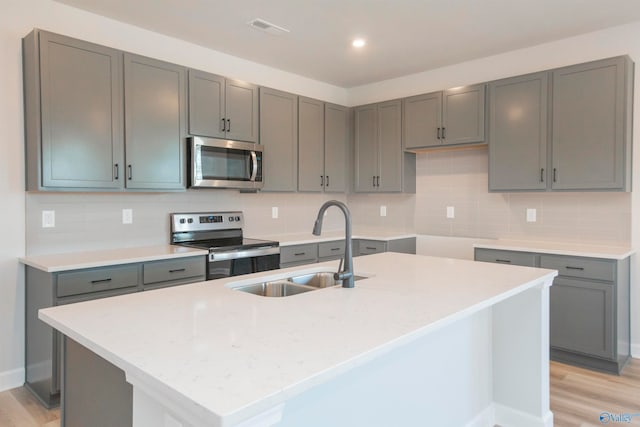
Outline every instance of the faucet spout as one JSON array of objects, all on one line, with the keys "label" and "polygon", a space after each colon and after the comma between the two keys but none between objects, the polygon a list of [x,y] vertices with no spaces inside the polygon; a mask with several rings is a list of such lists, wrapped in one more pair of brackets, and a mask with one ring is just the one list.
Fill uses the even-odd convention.
[{"label": "faucet spout", "polygon": [[323,219],[325,212],[329,207],[334,206],[338,207],[343,213],[345,217],[345,254],[341,265],[345,268],[339,268],[339,271],[333,276],[337,280],[342,280],[342,286],[346,288],[354,288],[353,259],[352,237],[351,220],[351,215],[347,206],[342,202],[334,200],[331,200],[324,203],[321,207],[314,225],[313,234],[318,236],[321,234]]}]

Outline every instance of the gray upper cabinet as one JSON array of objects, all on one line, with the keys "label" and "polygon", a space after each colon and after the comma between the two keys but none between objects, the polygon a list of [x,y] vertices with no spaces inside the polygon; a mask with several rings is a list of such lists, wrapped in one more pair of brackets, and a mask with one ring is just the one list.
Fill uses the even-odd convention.
[{"label": "gray upper cabinet", "polygon": [[349,134],[349,121],[348,108],[332,104],[328,104],[312,99],[299,97],[299,141],[298,190],[308,192],[344,192],[346,188],[346,176],[347,150]]},{"label": "gray upper cabinet", "polygon": [[386,192],[415,191],[415,154],[403,153],[402,146],[402,114],[401,101],[397,100],[359,107],[355,108],[355,183],[354,187],[356,192]]},{"label": "gray upper cabinet", "polygon": [[268,88],[260,87],[260,141],[264,147],[263,168],[264,184],[263,191],[296,191],[297,187],[298,151],[298,96]]},{"label": "gray upper cabinet", "polygon": [[633,86],[633,62],[626,56],[586,63],[544,72],[496,81],[489,84],[489,191],[530,191],[534,190],[597,191],[629,191],[631,187],[631,137]]},{"label": "gray upper cabinet", "polygon": [[412,150],[430,148],[448,145],[455,145],[481,143],[485,142],[485,84],[477,84],[403,99],[404,116],[403,121],[404,145],[405,149]]},{"label": "gray upper cabinet", "polygon": [[489,152],[489,189],[493,191],[502,191],[515,189],[538,190],[545,189],[547,185],[546,175],[547,151],[547,125],[548,73],[544,72],[492,82],[489,86],[489,133],[490,137]]},{"label": "gray upper cabinet", "polygon": [[97,188],[102,189],[118,189],[122,187],[123,128],[122,117],[122,53],[116,50],[35,29],[23,40],[27,182],[27,190],[49,190]]},{"label": "gray upper cabinet", "polygon": [[378,105],[378,127],[379,171],[376,181],[378,191],[389,192],[402,191],[402,165],[403,153],[402,148],[401,105],[401,101],[390,101]]},{"label": "gray upper cabinet", "polygon": [[628,57],[619,57],[560,69],[553,71],[552,120],[552,188],[560,190],[593,189],[613,189],[622,190],[630,187],[631,137],[631,114],[633,65]]},{"label": "gray upper cabinet", "polygon": [[348,161],[348,152],[350,128],[349,109],[341,106],[325,103],[324,143],[325,175],[325,181],[324,192],[345,192],[347,188],[347,174],[346,169]]},{"label": "gray upper cabinet", "polygon": [[186,69],[180,66],[163,62],[153,59],[125,53],[124,59],[125,81],[125,129],[126,187],[132,189],[185,189],[185,153]]},{"label": "gray upper cabinet", "polygon": [[221,76],[195,70],[189,70],[189,133],[193,135],[222,138],[251,142],[258,142],[259,129],[258,124],[259,93],[258,86],[244,82],[227,79]]},{"label": "gray upper cabinet", "polygon": [[298,133],[299,137],[298,144],[298,190],[303,191],[312,191],[319,192],[323,191],[326,179],[324,171],[325,162],[324,155],[324,103],[313,99],[299,97],[298,123],[299,125]]}]

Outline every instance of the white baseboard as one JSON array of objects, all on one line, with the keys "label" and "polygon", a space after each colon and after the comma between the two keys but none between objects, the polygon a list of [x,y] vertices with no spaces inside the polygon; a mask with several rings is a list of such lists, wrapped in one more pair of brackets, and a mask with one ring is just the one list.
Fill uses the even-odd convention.
[{"label": "white baseboard", "polygon": [[491,404],[477,415],[475,418],[465,425],[465,427],[490,427],[495,425],[495,412],[493,404]]},{"label": "white baseboard", "polygon": [[495,417],[494,423],[504,427],[553,427],[553,414],[550,410],[543,418],[536,417],[530,414],[519,411],[509,407],[494,403],[493,405],[494,409]]},{"label": "white baseboard", "polygon": [[640,358],[640,344],[631,344],[631,350],[630,348],[631,353],[631,357],[636,358]]},{"label": "white baseboard", "polygon": [[25,372],[24,368],[20,368],[13,370],[0,372],[0,392],[8,390],[14,388],[23,386],[25,379]]}]

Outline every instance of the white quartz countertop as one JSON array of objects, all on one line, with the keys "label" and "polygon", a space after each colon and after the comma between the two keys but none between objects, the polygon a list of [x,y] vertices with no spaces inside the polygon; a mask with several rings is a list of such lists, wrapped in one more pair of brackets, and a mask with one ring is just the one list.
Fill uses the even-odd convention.
[{"label": "white quartz countertop", "polygon": [[171,245],[124,248],[105,250],[28,256],[19,259],[22,263],[46,272],[55,272],[130,263],[142,262],[166,259],[204,255],[208,254],[207,250]]},{"label": "white quartz countertop", "polygon": [[273,407],[312,387],[444,326],[531,288],[550,285],[556,271],[435,257],[393,253],[383,253],[354,259],[356,274],[372,276],[356,282],[354,289],[331,287],[282,298],[267,298],[234,290],[228,287],[290,276],[292,272],[336,271],[337,261],[217,280],[43,309],[38,313],[41,319],[125,371],[129,382],[153,391],[154,395],[179,405],[210,426],[232,426]]},{"label": "white quartz countertop", "polygon": [[606,246],[587,244],[535,241],[498,240],[475,243],[473,247],[480,248],[541,253],[596,258],[622,260],[635,253],[634,249],[628,247]]},{"label": "white quartz countertop", "polygon": [[[310,231],[307,233],[297,233],[272,235],[254,236],[259,239],[270,240],[274,240],[279,242],[281,246],[288,246],[301,244],[316,243],[339,240],[344,239],[346,233],[342,230],[335,230],[333,231],[323,231],[320,236],[315,236]],[[417,237],[417,234],[404,231],[384,230],[355,230],[352,235],[352,239],[365,239],[383,241],[387,241],[408,238]]]}]

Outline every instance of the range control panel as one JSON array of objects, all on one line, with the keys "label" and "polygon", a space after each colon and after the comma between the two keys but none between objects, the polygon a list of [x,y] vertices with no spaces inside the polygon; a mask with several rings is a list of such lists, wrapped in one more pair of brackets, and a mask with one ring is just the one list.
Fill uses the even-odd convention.
[{"label": "range control panel", "polygon": [[171,214],[171,233],[178,232],[209,231],[214,230],[241,229],[243,225],[243,213],[239,211],[229,211],[231,212],[201,213],[177,213]]}]

